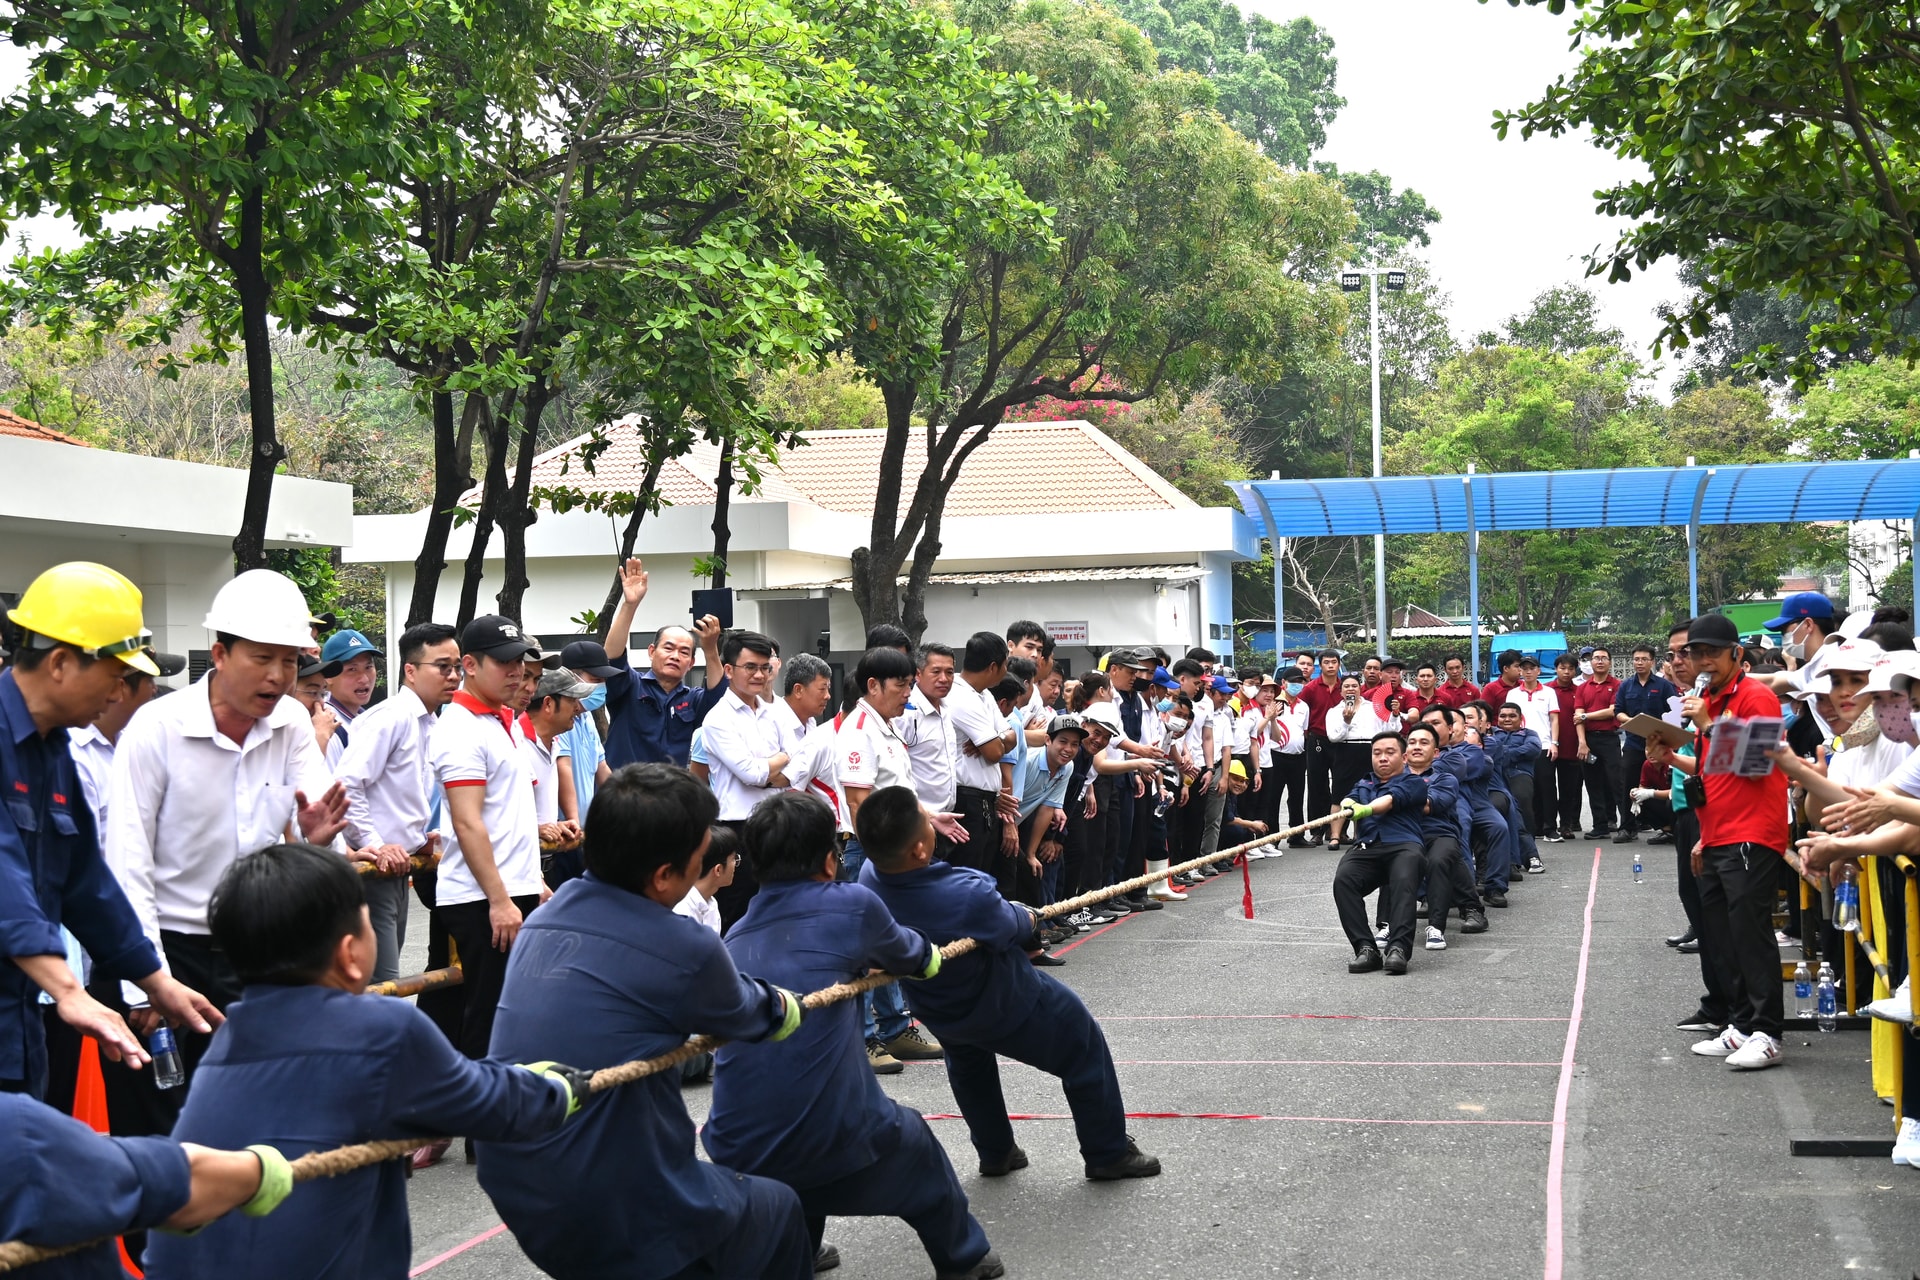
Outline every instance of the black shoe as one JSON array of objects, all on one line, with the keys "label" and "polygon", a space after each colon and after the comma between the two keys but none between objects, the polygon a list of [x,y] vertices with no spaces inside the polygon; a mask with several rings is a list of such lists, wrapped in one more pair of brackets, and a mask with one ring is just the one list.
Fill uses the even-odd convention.
[{"label": "black shoe", "polygon": [[1151,898],[1143,897],[1139,899],[1127,898],[1128,907],[1135,911],[1158,911],[1164,909],[1164,903]]},{"label": "black shoe", "polygon": [[1303,849],[1312,847],[1313,841],[1301,836],[1290,837],[1287,843],[1287,847],[1295,849]]},{"label": "black shoe", "polygon": [[1389,947],[1384,957],[1383,966],[1386,973],[1390,975],[1403,975],[1408,972],[1409,958],[1407,951],[1402,947],[1396,944]]},{"label": "black shoe", "polygon": [[1509,904],[1506,893],[1496,890],[1489,889],[1481,891],[1481,898],[1485,905],[1492,908],[1507,908]]},{"label": "black shoe", "polygon": [[1006,1274],[1005,1267],[996,1253],[990,1250],[981,1261],[971,1268],[963,1272],[936,1272],[936,1280],[998,1280]]},{"label": "black shoe", "polygon": [[1049,954],[1043,950],[1031,958],[1031,963],[1036,967],[1063,967],[1067,962],[1062,958]]},{"label": "black shoe", "polygon": [[1356,948],[1354,958],[1348,966],[1349,973],[1354,974],[1370,972],[1381,969],[1383,964],[1382,958],[1378,950],[1371,944]]},{"label": "black shoe", "polygon": [[473,1138],[463,1138],[463,1152],[464,1162],[469,1165],[477,1164],[477,1157]]},{"label": "black shoe", "polygon": [[1527,873],[1524,865],[1518,862],[1510,863],[1509,873],[1510,887],[1514,884],[1524,880]]},{"label": "black shoe", "polygon": [[1690,928],[1680,934],[1668,936],[1665,940],[1666,945],[1676,948],[1688,942],[1695,940],[1696,932]]},{"label": "black shoe", "polygon": [[1671,833],[1665,832],[1656,832],[1648,837],[1646,842],[1650,845],[1669,844],[1673,844],[1673,837]]},{"label": "black shoe", "polygon": [[1116,1180],[1152,1177],[1161,1174],[1161,1165],[1157,1158],[1142,1153],[1129,1137],[1127,1153],[1117,1161],[1097,1166],[1089,1164],[1085,1168],[1086,1178],[1093,1180]]},{"label": "black shoe", "polygon": [[1460,931],[1464,934],[1478,934],[1487,932],[1490,927],[1487,917],[1483,912],[1476,910],[1470,910],[1464,913],[1464,922]]},{"label": "black shoe", "polygon": [[841,1256],[836,1246],[824,1243],[819,1248],[814,1259],[813,1270],[816,1275],[838,1268],[841,1263]]},{"label": "black shoe", "polygon": [[994,1161],[981,1157],[979,1171],[982,1177],[1003,1177],[1014,1171],[1027,1168],[1029,1164],[1028,1155],[1016,1144],[1001,1160]]},{"label": "black shoe", "polygon": [[1096,912],[1105,913],[1117,919],[1133,913],[1133,906],[1122,896],[1108,901],[1095,908]]},{"label": "black shoe", "polygon": [[1330,839],[1326,842],[1326,846],[1329,851],[1340,851],[1343,846],[1343,842],[1338,839]]},{"label": "black shoe", "polygon": [[1638,837],[1637,830],[1623,828],[1614,833],[1614,843],[1626,843],[1635,841]]},{"label": "black shoe", "polygon": [[1597,827],[1588,830],[1583,834],[1583,838],[1592,840],[1603,839],[1612,834],[1611,829]]},{"label": "black shoe", "polygon": [[1698,1010],[1676,1023],[1676,1029],[1694,1032],[1717,1033],[1723,1029],[1725,1023],[1710,1017],[1705,1011]]},{"label": "black shoe", "polygon": [[1682,954],[1698,954],[1701,948],[1699,940],[1695,938],[1677,945],[1676,950]]}]

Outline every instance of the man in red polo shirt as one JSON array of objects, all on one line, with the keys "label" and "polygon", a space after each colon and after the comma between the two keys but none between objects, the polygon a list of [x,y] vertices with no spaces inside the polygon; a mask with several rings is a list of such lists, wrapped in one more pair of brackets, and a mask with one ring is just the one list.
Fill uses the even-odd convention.
[{"label": "man in red polo shirt", "polygon": [[[1325,714],[1341,703],[1341,658],[1337,652],[1330,649],[1319,654],[1319,676],[1305,684],[1297,700],[1308,708],[1306,731],[1306,770],[1309,819],[1325,817],[1332,809],[1331,780],[1332,750],[1325,729]],[[1320,844],[1326,832],[1322,827],[1311,834],[1311,843]]]},{"label": "man in red polo shirt", "polygon": [[1409,726],[1418,722],[1427,707],[1438,704],[1439,681],[1437,668],[1430,662],[1420,662],[1416,668],[1416,678],[1413,690],[1405,695],[1406,722]]},{"label": "man in red polo shirt", "polygon": [[1497,659],[1498,677],[1486,685],[1480,696],[1491,707],[1496,708],[1506,702],[1510,693],[1521,684],[1520,664],[1523,656],[1519,650],[1510,649],[1501,652]]},{"label": "man in red polo shirt", "polygon": [[1444,663],[1445,679],[1435,689],[1434,700],[1438,705],[1448,706],[1456,710],[1481,697],[1481,689],[1467,679],[1467,667],[1464,659],[1457,656],[1447,657]]},{"label": "man in red polo shirt", "polygon": [[[1779,950],[1773,935],[1772,910],[1788,838],[1787,777],[1776,767],[1760,778],[1727,773],[1703,775],[1705,803],[1697,808],[1701,839],[1691,858],[1701,894],[1700,932],[1703,956],[1711,952],[1728,958],[1730,1025],[1718,1036],[1693,1045],[1694,1054],[1726,1059],[1730,1069],[1749,1070],[1775,1066],[1782,1060],[1783,1005]],[[1779,697],[1743,671],[1746,657],[1733,621],[1713,613],[1692,620],[1686,647],[1696,673],[1707,675],[1710,684],[1704,697],[1688,696],[1682,710],[1699,731],[1696,757],[1668,756],[1673,765],[1691,774],[1709,754],[1713,726],[1719,721],[1781,717]]]},{"label": "man in red polo shirt", "polygon": [[1579,821],[1583,775],[1580,740],[1575,715],[1579,687],[1575,682],[1578,675],[1578,659],[1573,653],[1562,653],[1555,658],[1555,678],[1545,686],[1556,699],[1551,705],[1556,716],[1554,741],[1555,789],[1558,801],[1558,825],[1563,838],[1574,839],[1580,836]]},{"label": "man in red polo shirt", "polygon": [[1589,839],[1601,839],[1613,832],[1616,815],[1625,807],[1621,776],[1621,735],[1614,705],[1621,682],[1611,674],[1610,654],[1607,648],[1596,646],[1591,655],[1592,675],[1576,688],[1574,717],[1593,827],[1584,834]]}]

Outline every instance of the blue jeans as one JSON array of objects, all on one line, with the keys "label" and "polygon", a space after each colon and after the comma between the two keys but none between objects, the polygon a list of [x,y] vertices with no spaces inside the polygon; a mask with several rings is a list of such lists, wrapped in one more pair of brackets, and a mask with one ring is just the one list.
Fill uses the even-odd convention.
[{"label": "blue jeans", "polygon": [[[891,1040],[906,1032],[912,1024],[900,983],[894,983],[863,994],[861,1000],[864,1039]],[[867,860],[857,838],[848,837],[842,853],[839,879],[844,882],[857,882],[860,869]]]}]

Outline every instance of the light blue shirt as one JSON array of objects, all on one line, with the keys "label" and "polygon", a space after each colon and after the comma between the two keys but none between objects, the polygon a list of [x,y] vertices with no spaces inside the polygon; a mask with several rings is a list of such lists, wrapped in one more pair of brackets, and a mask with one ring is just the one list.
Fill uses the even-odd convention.
[{"label": "light blue shirt", "polygon": [[556,753],[568,756],[572,763],[579,816],[584,821],[595,793],[598,766],[606,757],[591,712],[578,715],[572,727],[556,739]]},{"label": "light blue shirt", "polygon": [[1073,768],[1071,759],[1056,772],[1049,773],[1047,766],[1048,755],[1045,747],[1028,748],[1015,773],[1015,791],[1019,798],[1019,818],[1024,823],[1039,807],[1048,806],[1057,809],[1063,807]]}]

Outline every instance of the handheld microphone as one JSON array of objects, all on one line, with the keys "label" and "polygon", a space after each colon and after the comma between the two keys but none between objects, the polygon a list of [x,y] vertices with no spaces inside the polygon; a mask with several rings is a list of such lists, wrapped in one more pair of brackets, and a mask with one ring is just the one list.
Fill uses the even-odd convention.
[{"label": "handheld microphone", "polygon": [[1692,692],[1695,697],[1703,696],[1709,688],[1711,683],[1711,677],[1706,673],[1701,673],[1696,679]]}]

